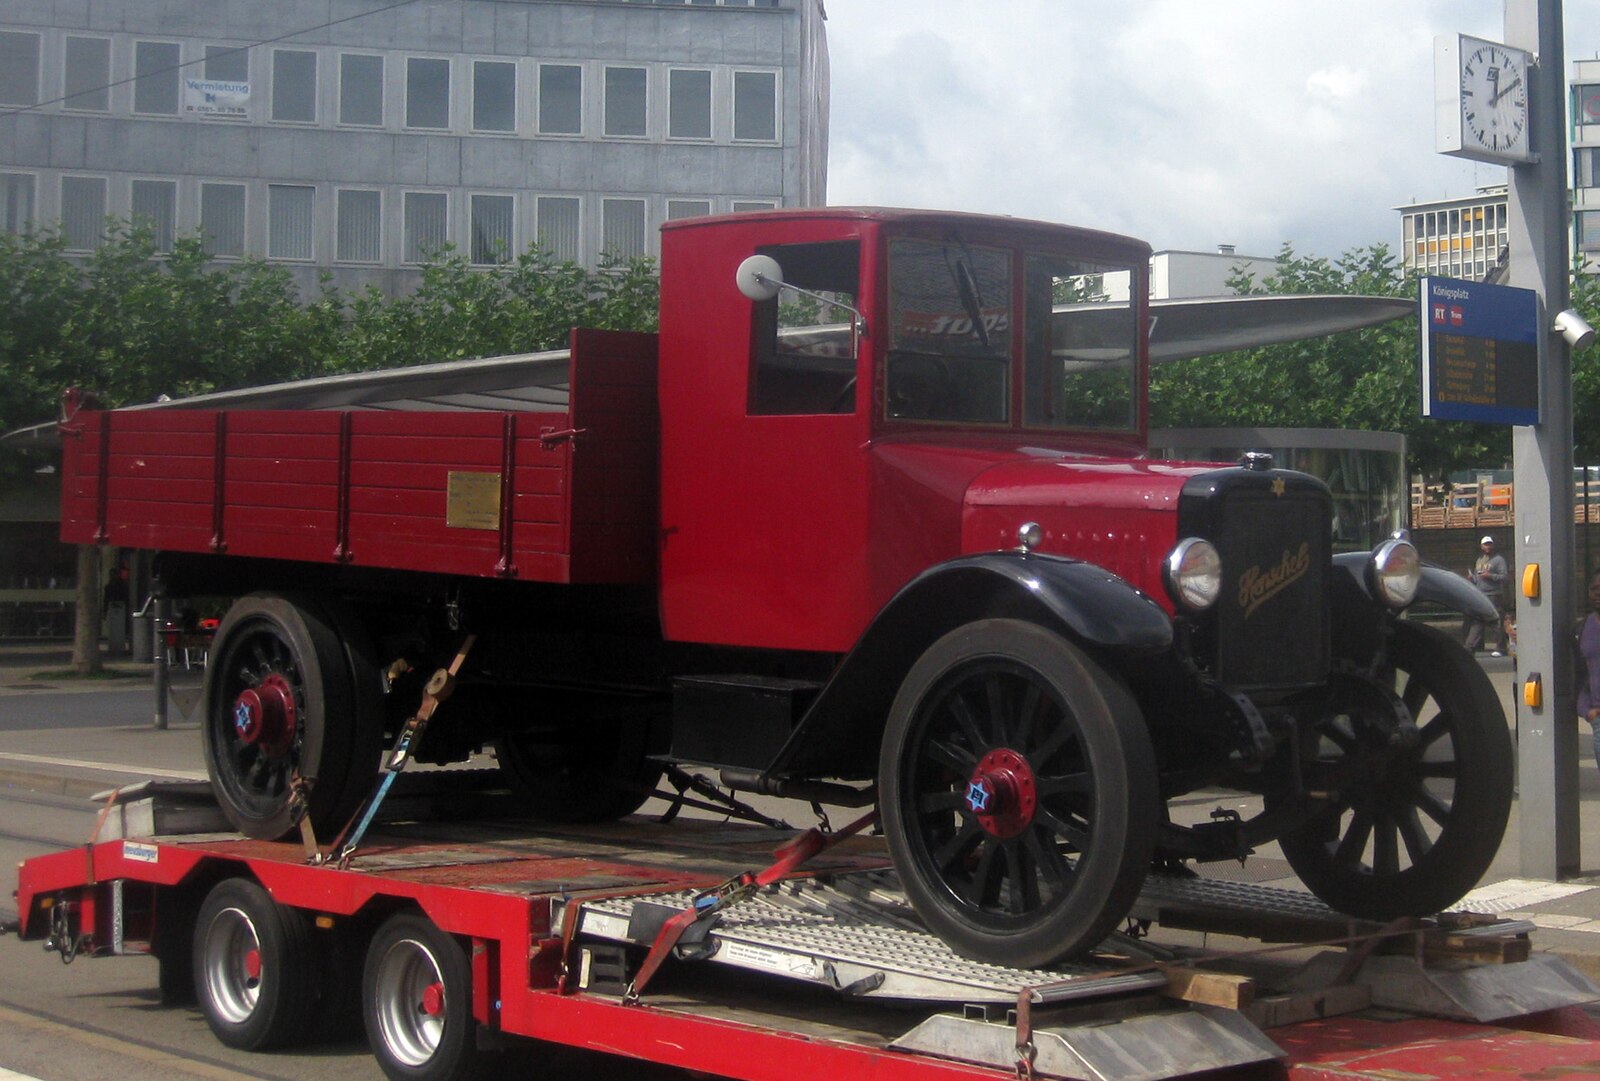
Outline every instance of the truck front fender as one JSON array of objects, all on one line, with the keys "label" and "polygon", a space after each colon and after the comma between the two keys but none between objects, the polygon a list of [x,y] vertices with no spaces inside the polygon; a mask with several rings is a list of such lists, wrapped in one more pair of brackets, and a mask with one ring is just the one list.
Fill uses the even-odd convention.
[{"label": "truck front fender", "polygon": [[[1473,619],[1491,621],[1498,617],[1494,606],[1479,590],[1464,578],[1436,565],[1424,564],[1415,602],[1436,604]],[[1368,600],[1378,603],[1371,595],[1366,576],[1366,568],[1371,556],[1363,552],[1350,552],[1334,555],[1334,563],[1348,574]]]},{"label": "truck front fender", "polygon": [[771,776],[826,776],[857,779],[871,777],[876,767],[879,741],[892,700],[907,670],[934,641],[957,626],[980,619],[1002,617],[1026,619],[1051,628],[1093,651],[1152,653],[1171,648],[1173,633],[1170,618],[1155,602],[1122,579],[1092,564],[1036,554],[996,552],[963,557],[932,567],[907,584],[882,609],[813,702],[767,772]]}]

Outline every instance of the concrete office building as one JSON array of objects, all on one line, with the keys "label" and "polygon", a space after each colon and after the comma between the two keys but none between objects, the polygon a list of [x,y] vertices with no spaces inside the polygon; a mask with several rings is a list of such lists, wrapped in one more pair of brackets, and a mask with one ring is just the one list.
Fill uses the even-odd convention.
[{"label": "concrete office building", "polygon": [[254,255],[292,267],[303,285],[331,270],[338,285],[405,290],[429,250],[448,242],[479,264],[491,265],[537,241],[559,257],[594,267],[603,253],[631,256],[657,252],[657,227],[666,218],[825,202],[828,71],[822,0],[210,0],[204,4],[160,0],[8,0],[0,9],[0,229],[17,232],[34,223],[59,226],[72,251],[87,252],[101,243],[105,217],[143,219],[164,243],[197,232],[219,260]]},{"label": "concrete office building", "polygon": [[1401,215],[1401,257],[1403,269],[1421,274],[1483,281],[1497,265],[1507,242],[1507,187],[1504,183],[1480,187],[1473,195],[1411,204],[1396,208]]}]

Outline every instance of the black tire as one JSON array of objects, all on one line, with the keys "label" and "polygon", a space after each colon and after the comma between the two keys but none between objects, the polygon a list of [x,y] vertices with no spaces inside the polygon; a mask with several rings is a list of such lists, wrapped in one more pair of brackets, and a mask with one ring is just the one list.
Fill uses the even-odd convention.
[{"label": "black tire", "polygon": [[362,980],[362,1012],[369,1043],[383,1071],[391,1081],[466,1081],[483,1075],[489,1058],[479,1049],[471,999],[472,985],[468,955],[461,944],[420,914],[401,913],[389,918],[377,931],[368,948]]},{"label": "black tire", "polygon": [[493,744],[500,771],[517,794],[520,809],[537,821],[562,824],[609,821],[629,815],[650,798],[663,767],[651,757],[652,716],[647,712],[626,711],[504,733]]},{"label": "black tire", "polygon": [[203,1014],[216,1037],[226,1046],[252,1051],[283,1047],[309,1038],[318,1006],[318,969],[310,925],[304,913],[277,905],[260,885],[248,879],[232,878],[215,885],[202,903],[193,932],[193,985]]},{"label": "black tire", "polygon": [[312,822],[320,835],[338,827],[360,789],[350,779],[355,737],[356,695],[347,651],[319,603],[308,597],[253,594],[236,600],[217,630],[206,674],[202,740],[207,768],[221,809],[239,832],[256,839],[276,839],[293,828],[289,799],[290,778],[296,774],[313,783],[309,803]]},{"label": "black tire", "polygon": [[[1308,790],[1337,792],[1337,801],[1325,814],[1279,839],[1285,857],[1304,883],[1325,903],[1349,915],[1378,920],[1427,915],[1446,909],[1476,885],[1492,862],[1503,837],[1513,793],[1513,750],[1499,697],[1480,665],[1447,635],[1419,623],[1397,623],[1387,661],[1393,688],[1414,716],[1419,736],[1410,746],[1387,739],[1380,723],[1383,695],[1362,694],[1358,676],[1337,675],[1335,706],[1303,751],[1301,767]],[[1338,679],[1358,681],[1340,695]]]},{"label": "black tire", "polygon": [[[891,707],[879,765],[879,806],[892,857],[914,909],[931,930],[958,952],[979,960],[1020,967],[1037,967],[1093,948],[1125,917],[1141,886],[1155,845],[1160,809],[1154,754],[1140,711],[1128,692],[1081,650],[1046,628],[1020,621],[997,619],[967,624],[937,640],[911,668]],[[988,808],[975,808],[968,787],[981,784]]]}]

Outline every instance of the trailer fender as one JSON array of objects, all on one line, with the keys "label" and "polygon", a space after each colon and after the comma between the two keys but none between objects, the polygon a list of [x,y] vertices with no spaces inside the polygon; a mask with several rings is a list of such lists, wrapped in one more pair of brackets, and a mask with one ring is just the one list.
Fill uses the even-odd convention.
[{"label": "trailer fender", "polygon": [[934,641],[957,626],[980,619],[1003,617],[1024,619],[1044,625],[1094,652],[1155,653],[1171,647],[1173,634],[1170,618],[1152,599],[1117,576],[1093,564],[1033,553],[992,552],[955,559],[928,569],[902,588],[877,616],[817,696],[766,773],[770,776],[826,776],[860,779],[872,777],[888,710],[905,672]]},{"label": "trailer fender", "polygon": [[[1429,603],[1438,605],[1473,619],[1489,621],[1495,620],[1498,614],[1493,605],[1479,590],[1464,578],[1437,565],[1424,563],[1415,603]],[[1366,569],[1371,557],[1366,552],[1350,552],[1334,555],[1334,564],[1345,571],[1368,600],[1377,603],[1371,594],[1366,577]]]}]

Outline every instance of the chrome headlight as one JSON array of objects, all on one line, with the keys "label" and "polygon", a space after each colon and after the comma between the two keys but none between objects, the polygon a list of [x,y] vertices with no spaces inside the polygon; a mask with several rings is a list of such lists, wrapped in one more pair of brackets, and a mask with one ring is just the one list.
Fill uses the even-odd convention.
[{"label": "chrome headlight", "polygon": [[1177,604],[1192,611],[1200,611],[1211,607],[1219,597],[1222,584],[1221,556],[1209,541],[1191,537],[1180,541],[1167,557],[1164,567],[1164,580],[1170,595]]},{"label": "chrome headlight", "polygon": [[1422,574],[1421,558],[1417,550],[1408,540],[1390,539],[1373,551],[1369,572],[1373,594],[1394,609],[1403,609],[1415,599]]}]

